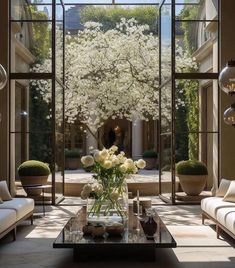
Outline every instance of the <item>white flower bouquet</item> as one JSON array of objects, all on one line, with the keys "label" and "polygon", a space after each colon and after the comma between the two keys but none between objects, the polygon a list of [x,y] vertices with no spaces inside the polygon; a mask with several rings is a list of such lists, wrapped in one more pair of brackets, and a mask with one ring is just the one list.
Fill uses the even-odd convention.
[{"label": "white flower bouquet", "polygon": [[92,198],[93,200],[92,206],[90,207],[88,212],[88,216],[99,218],[101,215],[105,217],[109,215],[110,213],[115,214],[123,219],[127,217],[127,210],[123,209],[122,200],[123,195],[125,191],[128,199],[128,193],[125,180],[129,175],[137,173],[139,169],[143,169],[145,166],[145,161],[141,159],[134,161],[130,158],[126,157],[124,151],[117,154],[118,148],[113,145],[110,149],[96,150],[93,151],[92,155],[85,156],[80,159],[82,163],[84,168],[94,173],[93,177],[95,182],[84,185],[81,195],[82,199]]}]

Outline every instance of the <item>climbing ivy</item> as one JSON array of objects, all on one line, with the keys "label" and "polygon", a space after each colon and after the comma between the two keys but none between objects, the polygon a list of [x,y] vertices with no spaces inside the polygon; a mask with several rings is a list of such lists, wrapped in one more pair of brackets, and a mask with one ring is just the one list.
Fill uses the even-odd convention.
[{"label": "climbing ivy", "polygon": [[[185,98],[185,110],[184,108],[185,114],[184,114],[187,124],[187,131],[191,131],[196,132],[198,131],[199,121],[199,109],[198,105],[199,101],[198,92],[199,82],[196,80],[184,80],[180,82],[180,87],[182,87],[184,92]],[[195,42],[194,37],[195,33],[192,29],[192,26],[190,22],[185,21],[181,23],[181,27],[184,33],[184,48],[191,58],[194,50],[195,52]],[[198,159],[199,150],[199,140],[198,133],[189,133],[189,135],[183,140],[188,142],[188,158],[193,160]],[[198,6],[185,6],[182,10],[180,15],[180,19],[188,20],[192,20],[197,18],[198,10]],[[188,68],[187,72],[194,72],[198,70],[192,68]],[[183,148],[186,148],[185,144]],[[185,153],[184,157],[187,155]]]}]

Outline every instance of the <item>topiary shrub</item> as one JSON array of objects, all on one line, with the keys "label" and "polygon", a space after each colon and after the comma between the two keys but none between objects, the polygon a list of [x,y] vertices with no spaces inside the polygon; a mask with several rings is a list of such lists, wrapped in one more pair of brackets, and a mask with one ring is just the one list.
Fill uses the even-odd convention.
[{"label": "topiary shrub", "polygon": [[143,158],[157,158],[157,153],[153,150],[146,150],[143,154]]},{"label": "topiary shrub", "polygon": [[69,149],[65,150],[65,157],[68,158],[79,158],[80,156],[80,150],[78,149],[74,149],[68,150]]},{"label": "topiary shrub", "polygon": [[34,160],[30,160],[23,162],[18,168],[18,172],[19,176],[48,176],[50,173],[50,169],[48,164],[40,161]]},{"label": "topiary shrub", "polygon": [[188,160],[186,161],[180,161],[176,166],[176,173],[180,175],[208,175],[208,172],[207,168],[205,164],[199,161],[193,160]]}]

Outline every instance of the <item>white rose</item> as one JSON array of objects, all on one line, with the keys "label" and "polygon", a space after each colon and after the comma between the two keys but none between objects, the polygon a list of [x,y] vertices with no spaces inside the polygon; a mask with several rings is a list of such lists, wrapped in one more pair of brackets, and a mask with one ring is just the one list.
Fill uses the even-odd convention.
[{"label": "white rose", "polygon": [[110,198],[115,201],[118,200],[119,195],[118,191],[114,191],[110,194]]},{"label": "white rose", "polygon": [[103,164],[101,165],[106,169],[110,169],[112,166],[112,161],[108,160],[105,160]]},{"label": "white rose", "polygon": [[139,159],[136,163],[136,166],[141,169],[145,168],[146,164],[146,163],[143,159]]},{"label": "white rose", "polygon": [[94,154],[94,160],[97,162],[102,162],[102,158],[99,151],[96,151]]},{"label": "white rose", "polygon": [[117,156],[117,157],[120,163],[124,163],[126,161],[126,157],[120,154],[118,155]]},{"label": "white rose", "polygon": [[94,164],[94,158],[91,156],[85,156],[81,158],[81,160],[82,164],[86,167],[93,166]]},{"label": "white rose", "polygon": [[90,184],[86,184],[85,186],[84,184],[83,191],[83,192],[88,194],[89,195],[92,191],[92,185]]},{"label": "white rose", "polygon": [[112,145],[109,150],[113,152],[115,152],[119,149],[118,148],[116,145]]},{"label": "white rose", "polygon": [[134,164],[134,161],[132,159],[128,158],[129,159],[126,159],[125,163],[132,165]]},{"label": "white rose", "polygon": [[133,172],[134,174],[138,173],[138,168],[135,166],[134,165]]},{"label": "white rose", "polygon": [[112,161],[112,165],[114,166],[119,164],[120,163],[119,160],[116,155],[113,155],[110,160]]},{"label": "white rose", "polygon": [[81,194],[81,198],[84,200],[88,198],[89,196],[89,194],[84,191],[82,191]]},{"label": "white rose", "polygon": [[129,172],[133,172],[135,167],[134,163],[132,159],[127,159],[124,163],[124,164],[126,167],[126,168]]},{"label": "white rose", "polygon": [[100,154],[103,159],[107,159],[109,156],[108,150],[104,149],[100,152]]},{"label": "white rose", "polygon": [[96,182],[93,186],[93,191],[98,195],[102,194],[103,190],[103,186],[101,184],[97,183]]},{"label": "white rose", "polygon": [[119,169],[122,173],[126,173],[127,169],[125,165],[123,164],[121,165],[120,165]]}]

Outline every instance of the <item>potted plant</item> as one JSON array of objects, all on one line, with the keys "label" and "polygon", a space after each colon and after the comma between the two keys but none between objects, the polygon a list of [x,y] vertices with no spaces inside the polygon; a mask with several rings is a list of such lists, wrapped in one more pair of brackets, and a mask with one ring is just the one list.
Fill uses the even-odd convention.
[{"label": "potted plant", "polygon": [[146,150],[145,152],[144,150],[143,156],[142,156],[146,163],[146,165],[145,169],[149,170],[154,169],[157,167],[157,153],[153,150]]},{"label": "potted plant", "polygon": [[195,196],[200,194],[204,188],[206,183],[208,172],[207,168],[205,164],[199,161],[193,160],[189,160],[185,161],[180,161],[176,166],[176,174],[178,175],[181,186],[183,190],[186,194],[191,196]]},{"label": "potted plant", "polygon": [[65,152],[65,165],[66,169],[69,169],[74,170],[79,168],[80,166],[80,150],[78,149],[72,149],[70,150],[66,149]]},{"label": "potted plant", "polygon": [[42,190],[40,189],[36,189],[24,188],[24,186],[35,185],[45,185],[47,184],[47,180],[50,173],[50,169],[48,164],[40,161],[34,160],[30,160],[23,162],[18,168],[18,172],[21,182],[22,185],[27,194],[32,196],[35,195],[40,195]]}]

